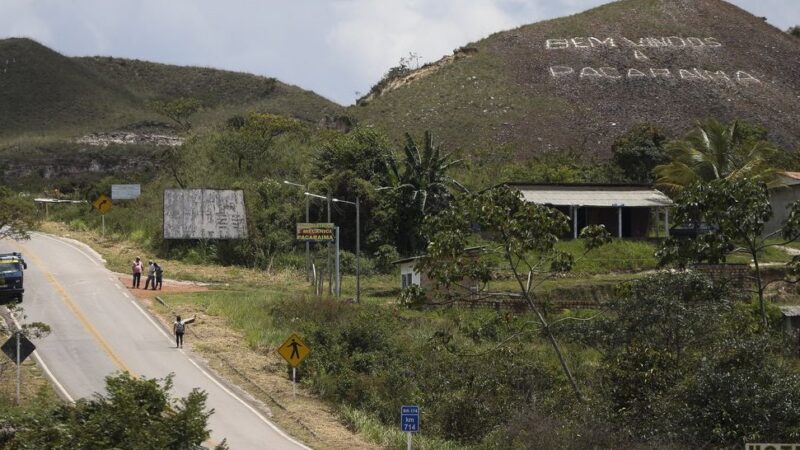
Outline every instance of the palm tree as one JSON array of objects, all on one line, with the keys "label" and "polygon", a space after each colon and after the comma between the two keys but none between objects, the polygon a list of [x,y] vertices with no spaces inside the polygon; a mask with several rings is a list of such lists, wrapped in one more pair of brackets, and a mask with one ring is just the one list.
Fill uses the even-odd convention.
[{"label": "palm tree", "polygon": [[419,206],[420,212],[425,213],[429,205],[437,212],[448,203],[450,195],[449,188],[456,188],[462,191],[468,191],[462,184],[450,177],[447,173],[450,168],[463,162],[462,160],[451,160],[452,153],[441,154],[441,146],[434,146],[431,131],[426,131],[424,135],[424,144],[422,150],[417,144],[409,133],[406,133],[406,143],[403,151],[405,156],[400,167],[394,158],[390,158],[387,162],[389,187],[397,191],[405,191],[411,195],[411,200]]},{"label": "palm tree", "polygon": [[695,128],[689,132],[683,140],[669,142],[666,147],[672,162],[654,167],[658,185],[671,190],[679,190],[697,182],[705,182],[717,179],[733,179],[748,178],[763,181],[772,185],[776,182],[775,170],[769,166],[768,160],[777,150],[767,141],[743,142],[737,132],[739,125],[736,120],[729,125],[723,124],[711,118],[703,123],[699,122]]},{"label": "palm tree", "polygon": [[468,191],[463,185],[448,175],[448,171],[454,166],[460,164],[462,160],[453,160],[451,153],[442,153],[441,146],[434,145],[431,132],[425,131],[423,146],[418,145],[410,134],[406,133],[406,141],[400,161],[391,156],[386,163],[387,171],[386,176],[387,186],[378,189],[387,192],[383,199],[387,206],[383,208],[386,215],[381,220],[392,233],[397,249],[405,254],[414,254],[425,249],[427,241],[422,234],[422,225],[426,215],[439,213],[448,206],[452,197],[451,189]]}]

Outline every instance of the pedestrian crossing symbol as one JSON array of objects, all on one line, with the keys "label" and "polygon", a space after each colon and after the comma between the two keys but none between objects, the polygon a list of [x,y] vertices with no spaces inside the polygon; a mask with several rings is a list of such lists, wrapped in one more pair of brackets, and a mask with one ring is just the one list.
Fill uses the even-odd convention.
[{"label": "pedestrian crossing symbol", "polygon": [[306,357],[310,352],[309,348],[300,338],[297,334],[292,334],[276,351],[293,367],[297,367]]}]

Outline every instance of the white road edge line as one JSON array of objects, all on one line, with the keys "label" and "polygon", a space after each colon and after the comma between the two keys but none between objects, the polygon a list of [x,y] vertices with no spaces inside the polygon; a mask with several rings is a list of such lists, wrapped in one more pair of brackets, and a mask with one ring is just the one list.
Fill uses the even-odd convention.
[{"label": "white road edge line", "polygon": [[[190,357],[180,350],[186,357],[189,362],[193,365],[205,376],[225,392],[244,406],[266,424],[283,437],[304,449],[313,450],[306,446],[285,433],[276,426],[250,405],[233,392],[223,385],[201,367]],[[134,299],[130,301],[146,318],[154,327],[172,343],[172,338],[152,318]]]},{"label": "white road edge line", "polygon": [[37,235],[53,241],[55,241],[67,246],[71,247],[79,252],[87,258],[94,264],[100,266],[104,265],[94,257],[90,255],[78,246],[70,243],[61,239],[55,238],[49,235],[42,233],[34,233]]},{"label": "white road edge line", "polygon": [[[71,403],[76,403],[72,396],[68,393],[64,387],[58,380],[43,360],[38,354],[38,353],[35,349],[32,355],[37,363],[42,369],[45,373],[48,378],[52,381],[63,398],[67,400]],[[10,315],[17,328],[21,329],[20,325],[13,313],[10,314]]]},{"label": "white road edge line", "polygon": [[172,339],[162,327],[157,324],[149,314],[142,309],[138,302],[134,300],[130,300],[131,302],[144,316],[163,336],[165,336],[170,343],[172,342]]},{"label": "white road edge line", "polygon": [[[226,393],[244,406],[263,422],[284,438],[304,449],[309,450],[313,450],[310,448],[288,435],[270,421],[254,408],[229,389],[223,385],[201,367],[191,358],[187,356],[188,361],[193,365],[205,376]],[[140,305],[134,300],[130,300],[134,305],[160,333],[166,337],[171,343],[172,339],[161,327],[157,325],[150,315],[142,309]],[[62,240],[44,234],[38,233],[36,234],[48,239],[56,241],[69,246],[75,249],[92,261],[95,265],[102,265],[95,259],[90,256],[78,247]],[[57,380],[53,376],[53,380],[58,384]],[[130,296],[126,290],[125,295]],[[70,398],[68,394],[64,391],[65,394]]]},{"label": "white road edge line", "polygon": [[266,418],[254,408],[218,381],[195,362],[191,358],[187,358],[191,364],[192,364],[204,375],[221,389],[243,405],[261,420],[279,434],[288,440],[307,450],[312,450],[311,448],[306,446],[288,435]]}]

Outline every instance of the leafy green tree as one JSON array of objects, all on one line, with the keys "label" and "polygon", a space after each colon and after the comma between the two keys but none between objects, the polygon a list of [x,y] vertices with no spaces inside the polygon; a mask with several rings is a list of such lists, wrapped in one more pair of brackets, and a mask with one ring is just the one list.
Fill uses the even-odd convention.
[{"label": "leafy green tree", "polygon": [[176,123],[182,130],[187,131],[193,126],[188,118],[201,109],[202,105],[198,99],[191,97],[181,97],[170,100],[154,100],[149,103],[149,107],[155,112],[168,118]]},{"label": "leafy green tree", "polygon": [[273,142],[277,137],[288,134],[302,132],[305,128],[299,120],[274,114],[262,113],[252,113],[246,119],[244,125],[236,128],[235,124],[219,135],[217,144],[222,152],[232,157],[235,162],[239,175],[243,173],[243,165],[246,161],[251,168],[254,162],[259,159],[267,158],[272,148]]},{"label": "leafy green tree", "polygon": [[[434,293],[446,301],[463,296],[467,286],[460,286],[464,279],[487,283],[491,277],[492,267],[490,257],[501,258],[517,283],[521,296],[538,320],[542,330],[558,357],[564,374],[569,380],[578,399],[582,399],[581,391],[540,304],[536,302],[535,287],[554,274],[570,271],[575,261],[573,254],[557,250],[554,246],[561,236],[569,232],[569,219],[557,210],[546,206],[525,202],[518,191],[501,186],[476,194],[467,194],[458,199],[453,205],[437,215],[428,217],[426,224],[430,237],[426,256],[421,259],[420,269],[440,286]],[[610,241],[610,235],[603,227],[591,226],[583,229],[581,235],[587,252]],[[468,254],[467,248],[477,229],[490,240],[486,253],[481,255]]]},{"label": "leafy green tree", "polygon": [[686,436],[684,440],[697,445],[739,447],[748,442],[797,442],[800,437],[800,407],[795,400],[800,386],[800,374],[777,355],[785,348],[785,343],[764,335],[753,336],[745,332],[731,333],[707,348],[698,362],[698,366],[682,384],[678,394],[686,406],[680,410],[677,426]]},{"label": "leafy green tree", "polygon": [[[214,411],[206,409],[206,394],[196,389],[183,398],[173,399],[170,394],[173,385],[171,376],[161,379],[134,378],[125,373],[106,377],[106,394],[96,394],[95,398],[78,400],[75,404],[60,404],[52,407],[32,410],[20,417],[6,417],[2,419],[16,431],[3,448],[14,450],[47,448],[56,450],[89,449],[160,449],[187,450],[198,446],[209,438],[208,419]],[[224,442],[215,448],[219,450],[227,448]]]},{"label": "leafy green tree", "polygon": [[[704,262],[715,263],[724,262],[727,256],[734,253],[744,253],[752,259],[754,265],[755,285],[754,293],[758,296],[762,320],[765,326],[767,321],[765,306],[764,293],[769,283],[764,281],[760,262],[763,251],[770,247],[788,244],[800,239],[800,201],[790,205],[788,218],[779,231],[769,236],[764,236],[764,225],[773,216],[767,186],[762,182],[745,179],[722,179],[703,184],[696,184],[680,193],[676,201],[675,216],[676,223],[703,226],[712,231],[690,238],[672,237],[666,240],[658,254],[662,265],[669,264],[685,265],[690,262]],[[800,273],[800,260],[796,259],[789,265],[793,273]],[[779,234],[783,237],[779,243],[769,239]]]},{"label": "leafy green tree", "polygon": [[800,375],[782,360],[781,340],[759,332],[758,316],[739,302],[739,295],[731,285],[713,281],[698,273],[675,271],[652,274],[621,286],[617,298],[608,305],[612,314],[587,325],[599,333],[583,331],[600,344],[602,356],[601,382],[605,405],[612,421],[623,434],[641,442],[678,441],[692,448],[740,446],[744,443],[779,438],[791,441],[798,437],[800,409],[789,392],[800,387]]},{"label": "leafy green tree", "polygon": [[713,317],[718,319],[731,311],[734,305],[723,286],[716,285],[704,276],[687,272],[661,272],[621,285],[617,297],[608,305],[614,315],[597,324],[603,330],[596,339],[600,342],[604,355],[603,384],[612,409],[614,418],[623,429],[641,439],[646,439],[666,433],[674,426],[674,412],[679,405],[672,402],[673,389],[692,368],[703,349],[713,342],[722,325],[722,320],[708,320]]},{"label": "leafy green tree", "polygon": [[403,149],[403,158],[399,162],[394,158],[388,158],[386,180],[388,185],[378,188],[385,192],[381,199],[383,214],[378,218],[392,236],[396,236],[396,245],[401,253],[407,254],[417,252],[425,248],[425,239],[421,232],[422,224],[426,215],[435,214],[447,208],[452,199],[451,190],[466,191],[462,184],[449,176],[448,172],[463,161],[452,159],[452,153],[442,153],[441,145],[434,145],[432,133],[427,130],[424,134],[424,140],[421,147],[410,134],[406,134],[406,143]]},{"label": "leafy green tree", "polygon": [[800,38],[800,26],[793,26],[788,29],[787,32],[788,33],[793,36],[799,38]]},{"label": "leafy green tree", "polygon": [[[373,129],[358,127],[347,133],[335,132],[324,141],[312,158],[311,177],[317,181],[311,183],[313,191],[329,193],[335,198],[352,201],[359,197],[361,212],[361,231],[363,236],[369,237],[366,241],[370,250],[375,249],[386,243],[372,234],[376,226],[375,209],[378,204],[375,188],[384,185],[387,177],[386,162],[391,156],[391,144],[384,134]],[[355,230],[354,211],[350,208],[344,210],[334,207],[331,220],[341,225],[341,236],[343,245],[351,250],[355,248]]]},{"label": "leafy green tree", "polygon": [[15,193],[8,188],[0,185],[0,239],[8,238],[17,239],[28,239],[30,230],[36,227],[39,221],[35,205],[31,199]]},{"label": "leafy green tree", "polygon": [[728,178],[733,179],[744,178],[757,179],[769,183],[774,181],[775,177],[774,169],[769,165],[768,161],[776,151],[775,147],[767,141],[749,139],[750,134],[742,133],[740,122],[734,121],[729,126],[712,119],[700,123],[682,140],[670,141],[666,147],[671,159],[670,163],[656,166],[654,170],[659,184],[670,189],[679,190],[698,182],[707,182],[712,180]]},{"label": "leafy green tree", "polygon": [[654,179],[652,171],[656,166],[668,163],[669,159],[665,147],[667,140],[665,132],[656,125],[647,123],[637,125],[616,140],[612,146],[613,160],[623,171],[627,178],[634,182],[651,183]]}]

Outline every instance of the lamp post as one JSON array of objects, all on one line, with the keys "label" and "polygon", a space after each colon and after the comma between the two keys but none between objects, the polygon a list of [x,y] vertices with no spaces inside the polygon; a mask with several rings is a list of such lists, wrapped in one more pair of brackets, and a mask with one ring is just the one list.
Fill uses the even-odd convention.
[{"label": "lamp post", "polygon": [[356,196],[356,202],[352,202],[339,199],[332,199],[333,202],[349,204],[355,206],[356,210],[356,303],[360,303],[360,197]]},{"label": "lamp post", "polygon": [[[327,204],[327,222],[330,223],[331,221],[331,203],[332,199],[330,195],[324,196],[308,192],[304,192],[304,194],[307,198],[310,197],[318,198],[326,200]],[[328,245],[328,254],[327,263],[329,275],[329,294],[333,293],[332,292],[332,271],[330,270],[331,262],[331,247],[329,242]]]},{"label": "lamp post", "polygon": [[[306,278],[308,282],[310,279],[310,244],[307,240],[305,243],[306,251]],[[305,220],[307,224],[309,221],[309,200],[308,196],[304,196],[305,198]],[[294,186],[302,188],[304,192],[307,191],[307,187],[304,185],[286,180],[282,181],[285,184]]]}]

